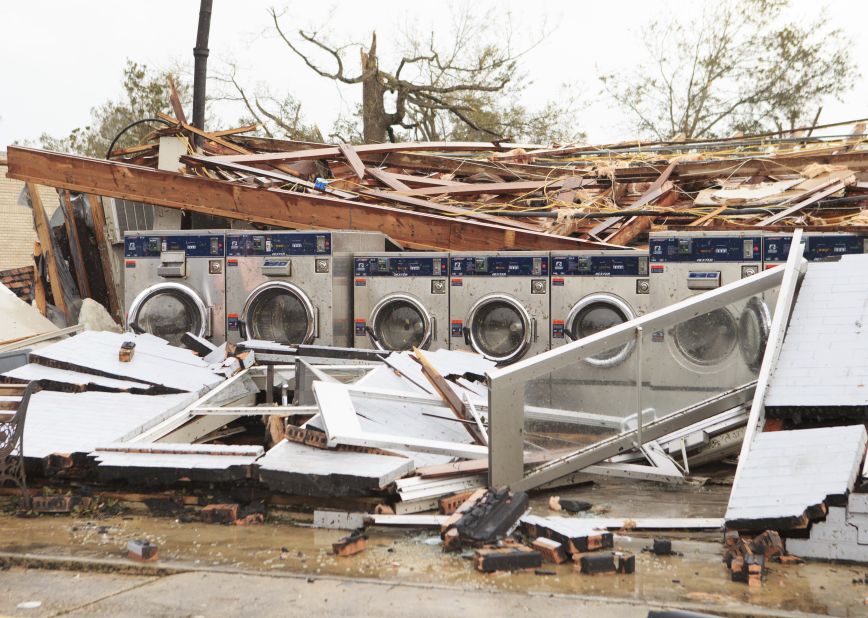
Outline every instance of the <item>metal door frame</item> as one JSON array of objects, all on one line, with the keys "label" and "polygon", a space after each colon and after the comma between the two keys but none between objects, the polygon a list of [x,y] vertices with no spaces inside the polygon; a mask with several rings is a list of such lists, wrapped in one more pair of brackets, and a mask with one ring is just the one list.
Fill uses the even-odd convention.
[{"label": "metal door frame", "polygon": [[[794,232],[792,248],[785,268],[770,269],[685,300],[663,309],[649,313],[634,320],[488,373],[489,399],[489,485],[496,487],[508,486],[515,490],[531,489],[582,469],[624,450],[641,446],[649,439],[677,430],[746,401],[753,400],[744,449],[752,439],[761,416],[761,403],[774,361],[777,357],[793,300],[798,274],[802,267],[804,246],[801,242],[801,229]],[[636,427],[532,469],[524,475],[523,438],[525,411],[525,386],[529,381],[542,378],[556,371],[576,365],[579,360],[635,339],[640,352],[643,333],[663,329],[702,314],[749,298],[777,286],[781,287],[774,315],[769,339],[757,383],[755,398],[753,383],[741,386],[698,405],[671,413],[645,426],[643,435],[641,384],[642,363],[637,363],[637,422]]]}]

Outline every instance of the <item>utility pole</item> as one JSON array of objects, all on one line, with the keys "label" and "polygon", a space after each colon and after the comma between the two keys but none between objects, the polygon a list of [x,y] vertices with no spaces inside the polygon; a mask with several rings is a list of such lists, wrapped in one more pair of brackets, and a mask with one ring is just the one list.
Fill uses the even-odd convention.
[{"label": "utility pole", "polygon": [[[205,105],[206,97],[207,61],[209,53],[208,45],[212,7],[212,0],[201,0],[200,7],[196,45],[193,50],[194,58],[193,110],[192,115],[192,125],[198,128],[204,130]],[[193,135],[194,143],[197,147],[201,146],[202,140],[201,136]]]}]

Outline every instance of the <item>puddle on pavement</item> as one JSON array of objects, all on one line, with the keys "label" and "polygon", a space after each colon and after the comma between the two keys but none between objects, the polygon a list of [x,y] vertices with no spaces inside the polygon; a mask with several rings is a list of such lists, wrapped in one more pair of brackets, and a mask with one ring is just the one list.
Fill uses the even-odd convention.
[{"label": "puddle on pavement", "polygon": [[[695,602],[719,609],[734,603],[750,603],[774,609],[838,615],[865,615],[868,585],[852,583],[868,576],[868,568],[853,565],[814,563],[796,566],[771,565],[762,589],[731,582],[721,560],[720,533],[657,534],[674,539],[673,548],[684,556],[658,557],[640,551],[650,545],[651,534],[616,538],[616,548],[634,552],[638,558],[635,576],[580,575],[573,564],[543,567],[556,573],[552,576],[538,576],[531,572],[482,574],[475,571],[471,562],[458,554],[443,554],[435,530],[370,529],[367,551],[344,559],[331,555],[331,544],[346,533],[272,522],[255,526],[227,526],[198,523],[184,523],[168,518],[137,516],[84,519],[49,515],[25,520],[6,515],[0,517],[0,551],[102,558],[123,558],[128,540],[147,538],[159,546],[160,560],[194,565],[324,575],[347,576],[453,585],[461,587],[643,599],[660,602]],[[576,488],[559,495],[585,499],[607,510],[604,516],[624,516],[721,517],[730,488],[711,485],[703,488],[667,489],[644,484],[608,482],[603,486]],[[534,514],[553,515],[546,506],[548,495],[539,495],[532,500]]]}]

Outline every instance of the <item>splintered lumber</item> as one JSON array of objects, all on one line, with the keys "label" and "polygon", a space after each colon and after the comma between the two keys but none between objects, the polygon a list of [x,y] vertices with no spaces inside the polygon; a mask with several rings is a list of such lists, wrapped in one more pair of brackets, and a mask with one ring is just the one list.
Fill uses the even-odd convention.
[{"label": "splintered lumber", "polygon": [[323,196],[272,189],[257,188],[126,164],[14,146],[8,148],[9,177],[34,183],[191,211],[291,228],[355,229],[381,231],[406,247],[464,250],[540,249],[544,250],[598,248],[600,244],[481,222],[458,220],[454,218]]},{"label": "splintered lumber", "polygon": [[34,183],[26,182],[26,188],[31,200],[35,228],[49,276],[49,282],[54,303],[65,316],[69,323],[73,323],[73,316],[66,302],[61,277],[57,263],[58,256],[55,255],[50,225],[39,194]]},{"label": "splintered lumber", "polygon": [[337,147],[347,162],[352,168],[355,173],[360,180],[364,180],[366,169],[364,163],[362,162],[352,145],[342,143]]}]

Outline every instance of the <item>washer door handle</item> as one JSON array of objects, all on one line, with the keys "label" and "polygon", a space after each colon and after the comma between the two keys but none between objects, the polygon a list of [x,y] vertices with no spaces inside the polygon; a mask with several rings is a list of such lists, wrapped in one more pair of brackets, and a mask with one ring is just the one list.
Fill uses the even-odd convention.
[{"label": "washer door handle", "polygon": [[366,325],[365,330],[369,336],[375,343],[379,344],[380,340],[379,339],[370,325]]},{"label": "washer door handle", "polygon": [[145,330],[138,324],[138,321],[133,321],[128,324],[128,325],[130,329],[131,330],[136,334],[144,334]]},{"label": "washer door handle", "polygon": [[564,336],[571,342],[575,341],[576,340],[572,333],[568,328],[564,328]]},{"label": "washer door handle", "polygon": [[[436,318],[433,314],[430,317],[431,333],[430,342],[436,341],[437,335],[437,331]],[[426,342],[423,342],[423,346],[424,344]]]},{"label": "washer door handle", "polygon": [[534,342],[538,341],[538,336],[537,321],[535,317],[532,317],[531,320],[532,335],[532,339]]},{"label": "washer door handle", "polygon": [[211,337],[213,333],[213,315],[212,306],[207,306],[205,314],[205,337]]},{"label": "washer door handle", "polygon": [[465,326],[463,328],[463,333],[465,344],[469,346],[472,346],[470,335],[470,331],[469,327]]},{"label": "washer door handle", "polygon": [[245,320],[239,318],[238,324],[239,326],[239,332],[242,340],[247,340],[248,338],[246,324]]}]

